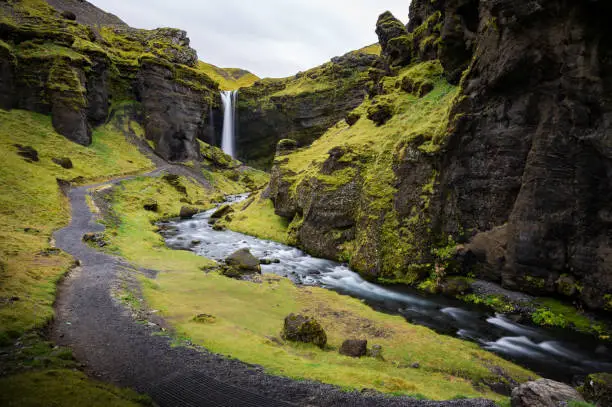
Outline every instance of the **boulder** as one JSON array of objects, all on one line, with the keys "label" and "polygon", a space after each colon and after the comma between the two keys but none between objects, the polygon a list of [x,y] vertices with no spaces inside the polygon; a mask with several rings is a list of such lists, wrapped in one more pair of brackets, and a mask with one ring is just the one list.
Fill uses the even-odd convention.
[{"label": "boulder", "polygon": [[379,360],[384,360],[383,354],[383,350],[381,345],[373,345],[369,352],[368,351],[369,356]]},{"label": "boulder", "polygon": [[263,265],[268,265],[272,264],[272,260],[270,259],[263,258],[259,260],[260,264]]},{"label": "boulder", "polygon": [[547,379],[539,379],[541,380],[527,382],[519,386],[512,390],[511,403],[511,407],[559,407],[563,402],[576,401],[584,401],[583,397],[573,388],[566,384]]},{"label": "boulder", "polygon": [[393,106],[388,103],[383,101],[379,101],[373,105],[368,108],[367,115],[368,119],[372,120],[377,126],[384,125],[393,115]]},{"label": "boulder", "polygon": [[586,400],[595,404],[599,407],[612,406],[612,373],[597,373],[588,375],[584,385],[579,388],[579,390]]},{"label": "boulder", "polygon": [[350,126],[352,126],[357,123],[357,122],[361,117],[361,115],[357,113],[352,112],[348,114],[345,119],[346,123]]},{"label": "boulder", "polygon": [[18,149],[18,150],[17,154],[24,158],[26,161],[31,162],[38,162],[39,160],[38,153],[35,149],[30,146],[25,146],[18,144],[13,145]]},{"label": "boulder", "polygon": [[155,212],[157,212],[159,208],[159,206],[156,200],[152,199],[146,199],[143,204],[143,208],[148,211]]},{"label": "boulder", "polygon": [[229,214],[234,212],[234,209],[229,205],[223,205],[215,211],[211,216],[211,219],[219,219]]},{"label": "boulder", "polygon": [[186,206],[181,207],[181,208],[179,216],[183,219],[188,219],[199,213],[199,209],[197,208]]},{"label": "boulder", "polygon": [[281,335],[283,339],[290,341],[307,343],[311,343],[321,348],[324,348],[327,342],[327,337],[325,332],[319,323],[315,319],[299,314],[297,315],[292,313],[285,318],[284,323],[283,330]]},{"label": "boulder", "polygon": [[62,158],[52,158],[52,161],[56,164],[60,166],[65,169],[71,169],[73,168],[73,164],[70,158],[64,157],[60,157]]},{"label": "boulder", "polygon": [[229,266],[239,270],[242,272],[260,273],[261,271],[259,260],[253,256],[248,248],[244,248],[238,250],[225,259],[225,263]]},{"label": "boulder", "polygon": [[359,357],[367,355],[367,340],[349,339],[343,342],[339,350],[339,353],[346,356],[355,357]]}]

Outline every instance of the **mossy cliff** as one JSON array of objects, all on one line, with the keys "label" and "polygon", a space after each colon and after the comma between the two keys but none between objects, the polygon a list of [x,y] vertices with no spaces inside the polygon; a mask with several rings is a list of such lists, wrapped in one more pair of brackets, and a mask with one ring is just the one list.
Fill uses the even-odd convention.
[{"label": "mossy cliff", "polygon": [[[289,231],[296,244],[318,255],[350,261],[351,266],[369,278],[416,283],[425,280],[437,283],[449,274],[469,274],[537,295],[552,295],[579,302],[591,309],[609,311],[612,295],[611,220],[608,207],[612,192],[609,114],[612,110],[612,32],[605,18],[612,10],[605,2],[571,3],[553,0],[526,5],[513,1],[415,1],[411,3],[410,22],[406,28],[388,12],[380,17],[377,29],[382,44],[382,73],[370,87],[369,96],[344,122],[340,121],[309,147],[277,156],[267,194],[274,202],[276,213],[292,221]],[[568,24],[575,28],[569,32],[560,28]]]},{"label": "mossy cliff", "polygon": [[302,146],[307,146],[322,135],[324,131],[362,103],[371,84],[371,74],[381,62],[378,57],[379,49],[376,45],[333,58],[330,62],[288,78],[278,79],[264,79],[257,82],[250,87],[240,90],[237,101],[237,127],[236,144],[239,158],[251,165],[261,168],[270,168],[274,155],[276,143],[282,139],[294,139]]},{"label": "mossy cliff", "polygon": [[9,0],[0,3],[0,107],[6,109],[19,108],[52,115],[55,129],[69,139],[83,145],[91,144],[91,128],[107,120],[110,107],[126,101],[140,101],[142,109],[142,123],[147,138],[153,142],[156,152],[165,159],[181,161],[199,157],[198,138],[205,139],[209,128],[207,114],[216,102],[218,85],[201,67],[184,31],[168,28],[141,30],[130,28],[115,17],[107,14],[87,2],[62,0],[51,2],[57,9],[42,0]]}]

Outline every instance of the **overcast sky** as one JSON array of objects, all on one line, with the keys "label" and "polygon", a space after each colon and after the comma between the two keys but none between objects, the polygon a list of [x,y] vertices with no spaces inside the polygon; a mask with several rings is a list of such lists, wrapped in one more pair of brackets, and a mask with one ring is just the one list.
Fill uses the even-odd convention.
[{"label": "overcast sky", "polygon": [[175,27],[186,30],[191,40],[191,46],[197,50],[200,59],[221,67],[236,67],[249,70],[261,77],[285,77],[321,64],[333,57],[376,42],[375,25],[378,15],[388,9],[399,19],[406,23],[410,0],[171,0],[89,0],[95,5],[116,15],[130,25],[139,28]]}]

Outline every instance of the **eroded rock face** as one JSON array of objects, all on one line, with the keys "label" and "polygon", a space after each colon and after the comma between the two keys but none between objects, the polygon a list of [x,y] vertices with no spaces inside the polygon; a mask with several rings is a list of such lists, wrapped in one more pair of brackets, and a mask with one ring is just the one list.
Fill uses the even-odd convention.
[{"label": "eroded rock face", "polygon": [[525,383],[517,387],[512,392],[511,407],[555,407],[560,406],[562,402],[577,401],[584,401],[581,395],[574,389],[566,384],[546,379],[539,380]]},{"label": "eroded rock face", "polygon": [[411,40],[408,36],[408,32],[405,26],[388,11],[379,16],[376,26],[376,30],[382,49],[382,53],[390,66],[404,66],[410,63],[412,55]]},{"label": "eroded rock face", "polygon": [[[612,292],[611,246],[610,235],[612,225],[607,202],[612,196],[612,150],[610,146],[612,139],[612,103],[609,95],[612,90],[612,31],[603,17],[612,11],[608,2],[571,3],[560,1],[527,2],[499,1],[481,3],[479,9],[478,49],[461,91],[467,98],[455,107],[456,112],[465,115],[451,137],[448,152],[443,159],[441,179],[445,230],[452,232],[460,229],[484,232],[507,223],[507,245],[501,275],[503,284],[509,288],[547,293],[556,291],[555,283],[563,273],[572,276],[584,286],[579,298],[591,308],[603,308],[605,294]],[[450,221],[452,212],[456,221]]]},{"label": "eroded rock face", "polygon": [[[341,57],[334,58],[325,65],[297,75],[289,80],[266,80],[255,83],[251,88],[241,89],[237,97],[237,125],[236,144],[238,157],[251,165],[262,168],[270,168],[275,154],[275,147],[281,139],[293,139],[302,147],[307,146],[322,135],[327,129],[346,117],[347,114],[361,104],[367,94],[369,77],[368,70],[381,62],[376,55],[350,53]],[[300,88],[301,81],[311,81],[319,85],[317,89]],[[214,116],[222,117],[220,113]]]},{"label": "eroded rock face", "polygon": [[[214,102],[213,95],[217,93],[217,85],[207,76],[193,68],[197,63],[197,54],[189,45],[189,39],[184,31],[170,28],[151,30],[140,30],[129,27],[117,18],[84,1],[53,0],[49,3],[58,9],[42,7],[34,18],[26,11],[14,7],[12,3],[0,2],[0,11],[3,21],[0,37],[0,109],[18,108],[51,115],[55,130],[72,141],[86,146],[91,143],[91,128],[102,124],[108,119],[110,104],[137,100],[138,116],[148,138],[154,142],[156,152],[164,158],[172,161],[195,160],[200,159],[198,138],[203,138],[208,121],[207,113]],[[62,12],[71,19],[61,18]],[[77,22],[83,25],[70,21],[74,15]]]},{"label": "eroded rock face", "polygon": [[[612,309],[612,215],[608,204],[612,198],[612,28],[603,16],[612,15],[612,4],[603,1],[573,2],[554,0],[522,2],[503,0],[489,2],[466,0],[412,1],[408,30],[413,42],[413,56],[422,59],[440,58],[448,81],[461,84],[452,109],[442,149],[431,153],[419,148],[423,141],[416,137],[393,154],[396,192],[391,207],[355,219],[355,206],[338,202],[360,201],[361,197],[353,192],[354,178],[347,178],[332,188],[319,188],[316,181],[302,181],[295,195],[289,193],[296,175],[275,166],[270,191],[278,214],[294,221],[299,243],[308,250],[338,259],[339,250],[326,250],[351,240],[342,236],[343,226],[356,235],[367,236],[351,258],[351,266],[372,279],[384,274],[385,269],[411,273],[418,281],[431,272],[418,267],[432,262],[432,250],[441,242],[462,244],[457,251],[459,268],[510,288],[538,295],[560,294],[598,310]],[[398,226],[393,233],[410,242],[402,252],[385,252],[386,242],[380,231],[388,211],[396,211]],[[429,90],[415,92],[414,84],[405,83],[406,89],[418,95]],[[344,225],[334,229],[326,225],[338,221]],[[435,49],[428,49],[428,43],[439,41]],[[381,43],[389,39],[381,34]]]}]

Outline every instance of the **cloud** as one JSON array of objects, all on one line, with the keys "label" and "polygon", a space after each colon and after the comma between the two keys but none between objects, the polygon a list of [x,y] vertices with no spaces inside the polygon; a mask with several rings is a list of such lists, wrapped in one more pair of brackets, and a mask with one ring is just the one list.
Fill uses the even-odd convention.
[{"label": "cloud", "polygon": [[403,22],[407,21],[410,0],[263,0],[255,1],[233,0],[173,0],[89,0],[95,5],[116,15],[132,26],[140,28],[175,27],[186,30],[201,60],[223,67],[235,67],[247,69],[263,77],[285,77],[321,64],[333,57],[376,42],[377,38],[374,32],[376,20],[379,14],[388,9]]}]

